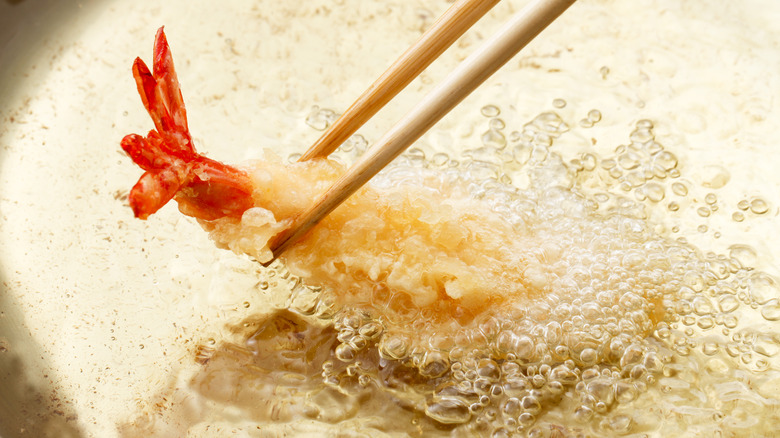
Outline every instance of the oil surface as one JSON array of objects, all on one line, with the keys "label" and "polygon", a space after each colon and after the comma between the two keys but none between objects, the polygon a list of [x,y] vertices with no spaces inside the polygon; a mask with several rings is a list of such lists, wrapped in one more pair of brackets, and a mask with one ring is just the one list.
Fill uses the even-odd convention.
[{"label": "oil surface", "polygon": [[[277,266],[269,271],[231,252],[217,249],[200,227],[169,208],[147,222],[133,221],[123,196],[139,175],[117,146],[123,135],[150,129],[129,71],[136,55],[148,58],[155,29],[166,24],[198,149],[229,164],[252,161],[267,147],[283,158],[299,152],[450,4],[446,1],[344,2],[84,2],[72,25],[53,29],[41,46],[3,59],[0,140],[0,258],[3,293],[0,314],[0,400],[20,400],[26,433],[41,437],[67,430],[75,436],[212,436],[216,434],[424,435],[515,434],[522,436],[605,435],[771,436],[777,420],[777,197],[777,159],[769,153],[778,141],[780,89],[774,75],[780,66],[777,2],[579,1],[520,55],[424,137],[383,180],[414,183],[431,175],[451,175],[468,186],[467,197],[495,205],[489,216],[510,218],[517,213],[552,244],[523,247],[555,288],[539,286],[529,299],[444,326],[430,314],[392,316],[380,303],[352,305]],[[336,154],[348,164],[524,2],[504,1]],[[513,199],[522,199],[526,207],[503,208]],[[616,244],[602,248],[579,237]]]}]

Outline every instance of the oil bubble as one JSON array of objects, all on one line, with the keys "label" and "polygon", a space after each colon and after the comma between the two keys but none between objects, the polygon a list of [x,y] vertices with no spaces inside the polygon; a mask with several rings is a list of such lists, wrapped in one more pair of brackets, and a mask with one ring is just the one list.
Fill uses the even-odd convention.
[{"label": "oil bubble", "polygon": [[662,151],[655,155],[654,163],[662,168],[667,171],[674,169],[678,163],[677,157],[672,153],[668,151]]},{"label": "oil bubble", "polygon": [[432,403],[428,405],[425,412],[431,418],[443,424],[460,424],[468,422],[473,414],[464,400],[452,397],[443,398],[435,399]]},{"label": "oil bubble", "polygon": [[757,304],[762,305],[774,298],[780,297],[780,288],[774,277],[762,272],[755,273],[748,279],[749,293],[750,298]]},{"label": "oil bubble", "polygon": [[768,210],[768,205],[763,199],[759,198],[753,198],[750,203],[750,209],[752,213],[759,214],[765,214]]},{"label": "oil bubble", "polygon": [[496,117],[500,114],[500,110],[497,106],[490,104],[492,105],[486,105],[481,108],[481,114],[486,117],[491,118]]},{"label": "oil bubble", "polygon": [[750,267],[755,266],[758,259],[758,256],[754,248],[748,245],[742,244],[734,244],[729,247],[729,256],[739,261],[743,266]]},{"label": "oil bubble", "polygon": [[594,124],[602,120],[602,115],[600,111],[596,109],[593,109],[588,112],[587,116],[587,120],[588,120]]},{"label": "oil bubble", "polygon": [[650,182],[645,185],[645,191],[648,199],[653,202],[659,202],[663,200],[665,196],[665,191],[663,186],[659,184],[654,182]]},{"label": "oil bubble", "polygon": [[766,320],[771,321],[776,321],[780,320],[780,303],[778,303],[778,299],[773,299],[764,305],[761,310],[761,314]]},{"label": "oil bubble", "polygon": [[672,184],[672,191],[677,195],[682,197],[687,195],[688,194],[688,190],[686,186],[682,183],[678,182],[676,182]]}]

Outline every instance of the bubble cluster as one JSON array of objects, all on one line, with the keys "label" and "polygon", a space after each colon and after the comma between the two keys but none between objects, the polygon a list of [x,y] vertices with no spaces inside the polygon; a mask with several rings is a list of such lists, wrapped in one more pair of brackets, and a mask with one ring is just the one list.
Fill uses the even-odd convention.
[{"label": "bubble cluster", "polygon": [[312,128],[319,131],[323,131],[329,127],[338,117],[338,114],[332,110],[320,108],[318,105],[314,105],[305,120],[305,123]]},{"label": "bubble cluster", "polygon": [[[423,188],[437,198],[461,196],[477,200],[506,226],[492,228],[517,263],[511,270],[524,293],[486,290],[484,295],[500,297],[494,305],[469,308],[447,299],[423,306],[379,274],[370,279],[371,299],[347,300],[338,286],[354,280],[346,278],[328,285],[309,285],[277,263],[277,281],[286,280],[292,293],[286,306],[307,324],[326,323],[328,335],[313,344],[288,344],[317,350],[322,357],[309,377],[337,392],[359,398],[368,393],[415,413],[415,427],[428,432],[460,430],[467,434],[490,436],[613,435],[684,429],[692,423],[689,412],[711,412],[712,427],[735,434],[744,433],[742,400],[765,400],[750,385],[750,374],[768,371],[780,351],[776,322],[780,320],[780,280],[750,267],[756,252],[743,245],[733,245],[728,255],[700,251],[683,237],[673,238],[655,226],[649,213],[658,205],[676,215],[687,209],[700,219],[699,232],[710,232],[707,221],[726,202],[710,189],[695,201],[690,198],[699,189],[683,178],[680,159],[657,140],[651,120],[639,120],[624,143],[605,156],[590,151],[565,160],[555,148],[555,142],[572,128],[555,112],[543,112],[509,135],[499,108],[490,104],[480,110],[489,125],[476,146],[455,157],[439,152],[429,156],[424,149],[411,150],[372,181],[377,188]],[[737,214],[763,215],[769,208],[761,198],[739,201]],[[430,211],[416,219],[423,227],[447,220],[447,213]],[[585,129],[602,119],[601,113],[593,109],[577,129]],[[771,416],[773,404],[751,405],[758,415]],[[247,348],[259,351],[256,343],[265,327],[248,338]],[[377,264],[390,256],[376,253]],[[489,260],[496,255],[486,252],[478,257]],[[745,318],[759,318],[744,325]]]}]

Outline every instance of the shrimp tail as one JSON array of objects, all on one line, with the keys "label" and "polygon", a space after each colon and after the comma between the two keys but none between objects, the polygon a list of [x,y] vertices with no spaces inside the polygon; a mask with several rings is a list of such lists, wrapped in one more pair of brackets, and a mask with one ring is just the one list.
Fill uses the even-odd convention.
[{"label": "shrimp tail", "polygon": [[139,57],[134,61],[132,70],[142,102],[155,126],[145,137],[137,134],[126,135],[121,142],[121,147],[145,172],[129,193],[129,203],[136,217],[143,219],[156,212],[172,199],[176,200],[182,213],[204,220],[212,220],[226,216],[236,216],[253,206],[252,193],[253,187],[247,174],[239,169],[208,158],[196,152],[188,127],[186,112],[170,49],[163,28],[159,28],[154,44],[153,73]]}]

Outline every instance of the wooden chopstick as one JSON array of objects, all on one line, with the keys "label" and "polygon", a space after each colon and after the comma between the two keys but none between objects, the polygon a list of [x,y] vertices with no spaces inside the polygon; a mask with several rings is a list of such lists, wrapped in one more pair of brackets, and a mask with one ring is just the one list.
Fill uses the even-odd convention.
[{"label": "wooden chopstick", "polygon": [[410,47],[351,105],[301,157],[298,161],[304,161],[314,158],[325,157],[335,150],[404,88],[498,2],[500,0],[458,0]]},{"label": "wooden chopstick", "polygon": [[450,75],[380,139],[375,145],[360,157],[357,162],[308,208],[296,217],[288,228],[275,236],[269,244],[275,259],[313,226],[395,158],[512,57],[570,6],[576,0],[534,0],[515,15],[490,39],[456,68]]}]

